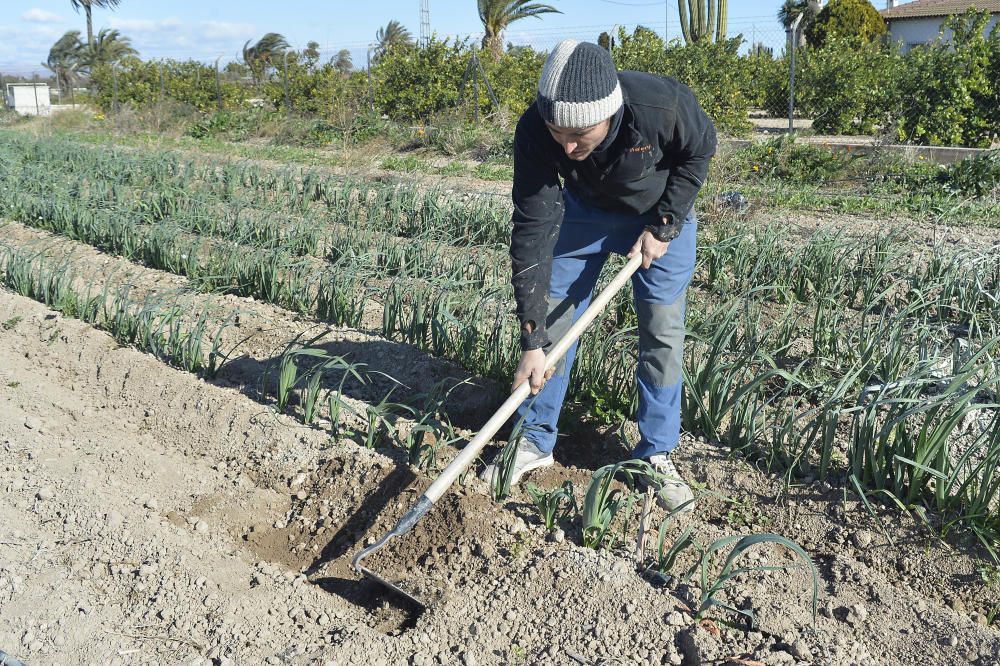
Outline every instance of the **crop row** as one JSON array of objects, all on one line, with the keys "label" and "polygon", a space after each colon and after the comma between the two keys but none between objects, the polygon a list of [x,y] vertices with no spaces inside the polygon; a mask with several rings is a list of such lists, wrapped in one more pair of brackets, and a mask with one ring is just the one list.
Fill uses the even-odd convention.
[{"label": "crop row", "polygon": [[189,199],[201,200],[209,196],[225,201],[239,199],[246,205],[304,213],[316,203],[335,219],[363,220],[366,225],[401,236],[424,236],[431,232],[457,245],[505,245],[509,237],[510,207],[502,198],[468,194],[457,197],[444,190],[402,183],[357,180],[310,169],[272,169],[249,163],[203,163],[169,154],[149,154],[139,151],[109,150],[65,140],[32,139],[6,132],[4,138],[11,139],[2,146],[4,167],[0,167],[0,179],[9,177],[5,171],[20,163],[44,165],[47,179],[60,172],[85,178],[87,182],[103,181],[107,184],[132,187],[155,199],[162,210],[173,210]]},{"label": "crop row", "polygon": [[[686,428],[726,442],[789,476],[820,477],[897,499],[902,505],[931,507],[972,528],[987,547],[996,548],[998,495],[995,387],[1000,291],[1000,254],[996,249],[916,252],[904,239],[888,234],[862,240],[824,233],[794,244],[772,229],[739,223],[706,229],[689,311],[691,336],[684,363],[685,392],[682,415]],[[0,170],[0,212],[16,219],[188,277],[199,286],[253,296],[336,323],[357,326],[380,309],[382,334],[456,360],[477,374],[506,379],[517,360],[517,338],[509,288],[497,261],[500,239],[494,231],[479,235],[450,217],[469,206],[395,185],[357,183],[300,173],[271,180],[281,197],[262,195],[262,166],[220,180],[219,174],[236,165],[184,166],[187,188],[180,186],[177,163],[150,158],[137,166],[145,181],[91,155],[107,177],[56,169],[65,176],[45,198],[40,181],[45,169],[22,161],[33,155],[54,159],[48,149],[30,145]],[[573,392],[610,420],[634,413],[637,340],[629,299],[622,294],[599,324],[603,334],[584,337],[574,371]],[[159,212],[133,205],[146,190],[169,182],[178,189],[158,203]],[[328,235],[304,252],[295,229],[307,230],[325,223]],[[246,222],[241,232],[210,224],[220,210]],[[296,220],[284,228],[276,219],[283,212]],[[429,215],[430,202],[449,212]],[[266,231],[254,232],[256,222],[268,219]]]}]

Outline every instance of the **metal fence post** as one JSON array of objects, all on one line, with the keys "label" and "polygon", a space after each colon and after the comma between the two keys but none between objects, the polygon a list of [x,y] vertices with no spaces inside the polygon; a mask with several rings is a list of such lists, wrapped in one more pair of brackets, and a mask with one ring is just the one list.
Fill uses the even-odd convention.
[{"label": "metal fence post", "polygon": [[288,50],[286,49],[283,54],[284,66],[283,70],[284,82],[284,92],[286,111],[286,117],[289,115],[291,108],[289,89],[288,72]]},{"label": "metal fence post", "polygon": [[223,102],[220,77],[219,64],[219,60],[222,56],[218,56],[215,62],[215,77],[216,93],[218,110],[223,111]]},{"label": "metal fence post", "polygon": [[34,98],[35,104],[36,116],[40,116],[40,111],[39,107],[37,87],[38,85],[38,77],[37,73],[33,73],[33,86]]},{"label": "metal fence post", "polygon": [[371,68],[371,52],[374,45],[370,44],[367,50],[366,59],[366,67],[369,102],[370,110],[373,114],[375,111],[375,106]]},{"label": "metal fence post", "polygon": [[473,90],[474,122],[478,127],[479,121],[479,91],[478,66],[478,59],[476,51],[474,49],[472,56]]},{"label": "metal fence post", "polygon": [[158,63],[159,74],[160,92],[160,102],[162,103],[165,92],[165,87],[164,76],[163,65],[162,61]]},{"label": "metal fence post", "polygon": [[117,70],[115,64],[112,64],[113,84],[113,93],[112,108],[113,112],[117,113],[118,109],[118,83]]},{"label": "metal fence post", "polygon": [[793,118],[794,112],[794,89],[795,67],[795,56],[797,43],[796,33],[805,13],[800,13],[795,19],[788,31],[789,39],[790,64],[789,71],[789,90],[788,113],[788,133],[794,132]]}]

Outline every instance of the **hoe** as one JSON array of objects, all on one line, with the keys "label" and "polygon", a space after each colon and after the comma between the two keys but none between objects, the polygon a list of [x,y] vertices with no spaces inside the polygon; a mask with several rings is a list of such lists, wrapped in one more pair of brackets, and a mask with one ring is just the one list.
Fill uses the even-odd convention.
[{"label": "hoe", "polygon": [[[362,560],[372,553],[384,547],[391,539],[406,535],[436,503],[453,483],[478,456],[480,452],[528,395],[530,388],[527,381],[519,385],[470,442],[427,489],[407,513],[403,515],[394,528],[382,536],[378,541],[358,552],[351,562],[356,571],[409,601],[422,611],[426,605],[393,583],[362,565]],[[641,255],[636,255],[624,266],[572,325],[566,333],[552,348],[546,356],[546,370],[553,368],[582,333],[601,312],[610,300],[639,267],[642,261]]]}]

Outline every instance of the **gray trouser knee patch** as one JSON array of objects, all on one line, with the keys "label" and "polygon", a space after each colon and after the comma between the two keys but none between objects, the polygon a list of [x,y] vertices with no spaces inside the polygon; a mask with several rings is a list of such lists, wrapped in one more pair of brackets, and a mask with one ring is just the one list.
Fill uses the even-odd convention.
[{"label": "gray trouser knee patch", "polygon": [[[546,323],[551,343],[555,343],[565,335],[573,323],[576,308],[574,302],[568,297],[561,300],[554,300],[550,299],[550,306],[546,319]],[[562,376],[565,372],[565,356],[556,363],[555,373]]]},{"label": "gray trouser knee patch", "polygon": [[676,383],[681,377],[683,357],[684,327],[684,299],[683,295],[672,304],[659,304],[636,301],[636,307],[639,324],[639,376],[646,382],[655,386],[670,386]]}]

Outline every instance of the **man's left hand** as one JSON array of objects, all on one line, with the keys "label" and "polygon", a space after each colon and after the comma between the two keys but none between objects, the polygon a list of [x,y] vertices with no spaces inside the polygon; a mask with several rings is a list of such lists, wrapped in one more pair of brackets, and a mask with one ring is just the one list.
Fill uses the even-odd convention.
[{"label": "man's left hand", "polygon": [[661,257],[666,253],[669,243],[657,240],[649,231],[644,230],[627,255],[628,259],[633,257],[640,252],[643,258],[642,263],[642,269],[648,269],[653,262]]}]

